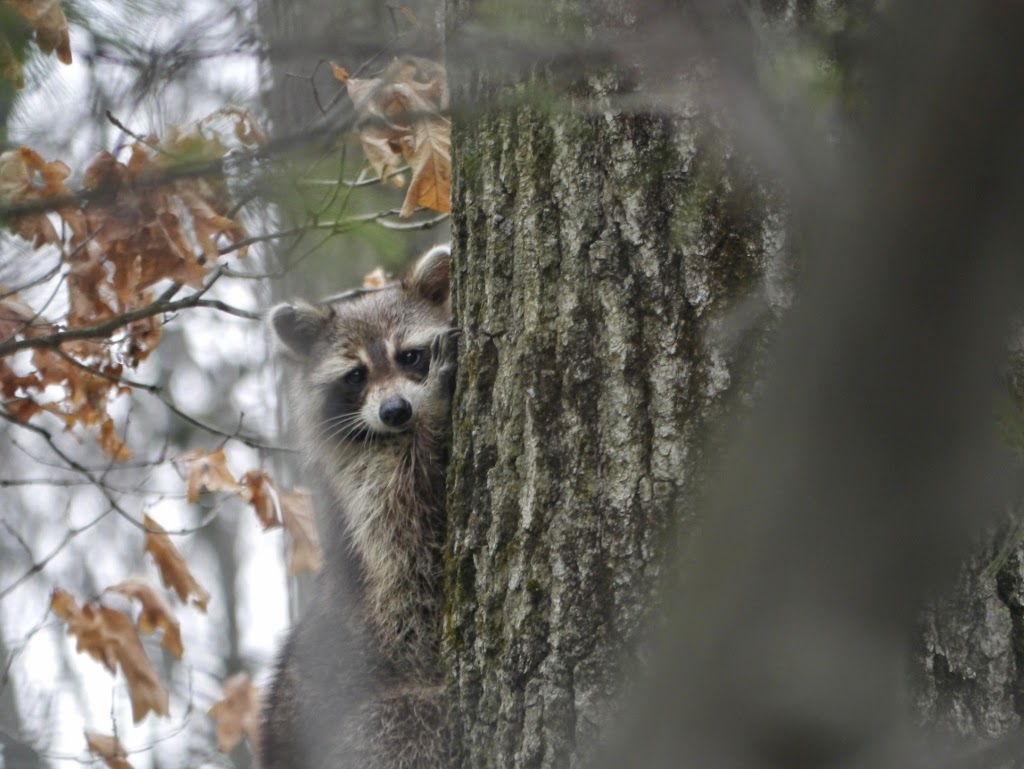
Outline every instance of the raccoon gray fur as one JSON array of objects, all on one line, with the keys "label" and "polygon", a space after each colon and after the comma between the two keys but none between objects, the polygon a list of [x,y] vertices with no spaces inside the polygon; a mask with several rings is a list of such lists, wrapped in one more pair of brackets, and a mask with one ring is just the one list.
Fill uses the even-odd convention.
[{"label": "raccoon gray fur", "polygon": [[274,307],[270,322],[292,364],[290,392],[295,428],[309,473],[319,483],[317,517],[325,557],[310,608],[291,633],[281,653],[265,711],[261,754],[263,769],[440,769],[448,764],[440,667],[440,554],[445,531],[444,486],[450,404],[454,379],[456,330],[452,329],[449,296],[450,249],[439,245],[419,259],[400,282],[319,305],[299,303]]}]

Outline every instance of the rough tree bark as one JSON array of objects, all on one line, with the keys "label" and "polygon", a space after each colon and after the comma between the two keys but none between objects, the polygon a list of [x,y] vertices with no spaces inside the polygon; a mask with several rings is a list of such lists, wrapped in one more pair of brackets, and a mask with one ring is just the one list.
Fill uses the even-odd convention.
[{"label": "rough tree bark", "polygon": [[[457,763],[461,767],[561,767],[580,762],[578,751],[609,723],[609,706],[630,652],[641,645],[667,555],[693,523],[688,514],[702,474],[708,431],[734,403],[750,395],[769,320],[788,302],[782,217],[773,193],[686,92],[701,86],[695,78],[676,91],[684,99],[673,116],[617,109],[615,104],[638,95],[624,71],[591,71],[563,91],[541,65],[503,83],[503,72],[459,67],[459,31],[476,19],[476,3],[456,4],[447,41],[455,105],[453,235],[457,263],[453,286],[456,321],[463,326],[449,489],[450,548],[446,577],[449,605],[445,628]],[[629,34],[638,25],[632,10],[588,9],[587,18],[602,18],[594,36]],[[579,21],[585,4],[567,3],[547,12],[542,24],[561,30]],[[738,307],[754,296],[765,310],[754,323],[737,320]]]}]

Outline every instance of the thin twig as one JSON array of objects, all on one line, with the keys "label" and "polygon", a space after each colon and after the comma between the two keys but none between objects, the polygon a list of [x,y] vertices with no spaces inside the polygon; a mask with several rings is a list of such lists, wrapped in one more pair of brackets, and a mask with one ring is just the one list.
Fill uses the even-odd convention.
[{"label": "thin twig", "polygon": [[222,273],[218,272],[202,289],[183,299],[175,301],[156,300],[147,305],[120,314],[101,323],[90,326],[63,330],[49,334],[17,340],[13,339],[0,343],[0,357],[25,349],[52,348],[70,341],[111,337],[113,332],[136,321],[189,308],[206,307],[251,320],[261,320],[260,314],[238,309],[219,300],[208,300],[202,298]]}]

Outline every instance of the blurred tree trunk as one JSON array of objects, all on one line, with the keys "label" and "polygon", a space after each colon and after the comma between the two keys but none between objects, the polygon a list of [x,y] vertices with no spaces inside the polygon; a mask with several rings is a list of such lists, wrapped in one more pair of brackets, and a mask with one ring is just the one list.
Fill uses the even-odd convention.
[{"label": "blurred tree trunk", "polygon": [[[463,327],[449,484],[450,550],[445,568],[449,607],[443,634],[459,767],[557,767],[582,762],[576,752],[610,724],[609,704],[623,674],[641,650],[668,552],[674,554],[694,524],[691,514],[709,453],[708,432],[736,405],[751,397],[767,331],[789,295],[781,212],[773,193],[692,97],[704,84],[694,78],[673,83],[674,115],[614,106],[641,97],[634,73],[613,66],[553,76],[545,61],[507,73],[478,56],[474,39],[459,33],[481,19],[475,2],[457,2],[450,19],[448,50],[455,113],[453,223],[456,265],[453,283],[456,323]],[[630,11],[568,3],[509,12],[489,30],[516,43],[558,47],[548,30],[568,30],[586,17],[583,39],[642,39],[652,23]],[[521,26],[533,14],[534,29]]]},{"label": "blurred tree trunk", "polygon": [[[7,769],[35,769],[42,765],[40,758],[29,742],[18,739],[24,732],[24,725],[15,696],[15,688],[10,678],[9,663],[11,659],[11,651],[5,642],[4,625],[0,620],[0,678],[0,764]],[[5,543],[0,543],[0,554],[9,561],[14,560]]]},{"label": "blurred tree trunk", "polygon": [[[931,605],[922,617],[922,632],[915,645],[913,679],[916,708],[922,720],[949,734],[997,737],[1020,727],[1024,716],[1024,516],[1020,499],[1008,500],[1005,524],[978,546],[976,555],[964,564],[958,582]],[[1007,374],[1007,393],[998,406],[1007,442],[1019,458],[1024,458],[1024,328],[1018,327]]]}]

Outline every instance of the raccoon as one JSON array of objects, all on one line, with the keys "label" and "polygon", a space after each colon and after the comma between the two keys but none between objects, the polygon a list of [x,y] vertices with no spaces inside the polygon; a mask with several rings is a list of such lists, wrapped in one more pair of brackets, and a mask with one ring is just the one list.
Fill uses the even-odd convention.
[{"label": "raccoon", "polygon": [[292,631],[279,658],[264,717],[262,764],[265,769],[436,769],[446,766],[445,718],[439,664],[440,624],[440,554],[445,532],[444,487],[449,416],[454,379],[456,331],[452,326],[449,297],[450,248],[438,245],[419,259],[402,279],[375,290],[351,292],[319,305],[300,303],[279,305],[271,311],[270,322],[292,367],[289,387],[296,431],[309,474],[318,484],[317,520],[325,555],[310,608]]}]

